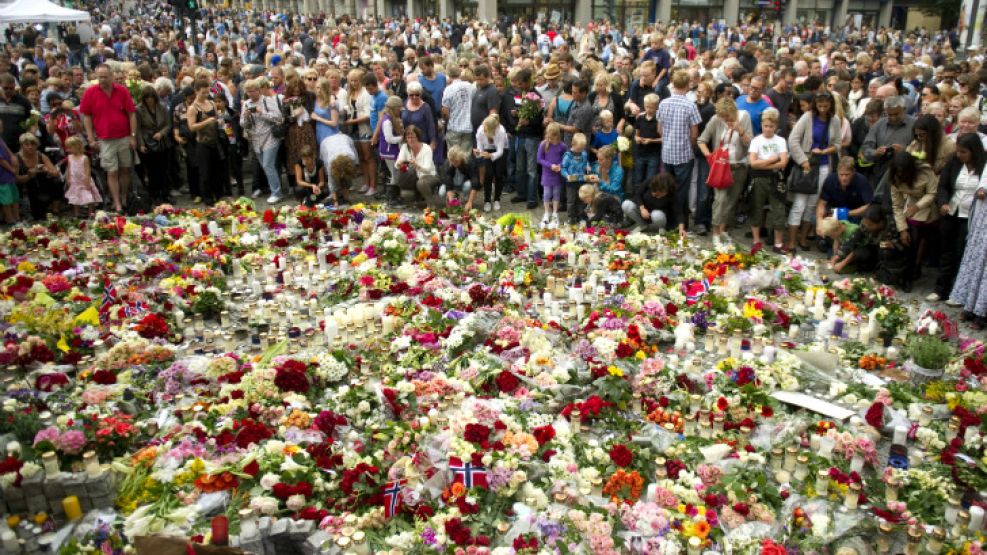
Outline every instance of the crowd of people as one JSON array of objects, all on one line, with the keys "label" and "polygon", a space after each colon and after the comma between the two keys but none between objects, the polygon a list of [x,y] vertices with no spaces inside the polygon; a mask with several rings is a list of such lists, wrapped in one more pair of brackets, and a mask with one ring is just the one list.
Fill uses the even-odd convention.
[{"label": "crowd of people", "polygon": [[338,205],[371,198],[397,206],[427,205],[488,212],[514,202],[544,228],[583,223],[644,231],[710,234],[717,248],[732,244],[731,234],[748,232],[754,243],[782,254],[817,248],[826,252],[835,271],[876,271],[880,279],[908,290],[925,268],[938,267],[938,280],[927,300],[960,305],[975,326],[987,318],[987,154],[987,68],[982,51],[961,51],[955,33],[806,25],[748,24],[729,27],[683,22],[627,30],[606,22],[572,25],[541,21],[361,20],[205,9],[193,19],[177,19],[167,4],[154,2],[116,11],[105,5],[95,11],[97,36],[83,41],[75,27],[10,27],[0,60],[0,203],[5,224],[71,210],[80,217],[101,206],[114,211],[135,210],[135,175],[152,203],[167,203],[179,192],[202,204],[247,194],[276,205],[292,196],[309,205]]}]

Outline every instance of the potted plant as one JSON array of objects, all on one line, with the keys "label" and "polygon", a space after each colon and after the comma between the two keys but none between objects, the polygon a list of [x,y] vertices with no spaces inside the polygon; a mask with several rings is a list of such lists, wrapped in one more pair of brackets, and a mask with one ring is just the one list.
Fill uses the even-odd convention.
[{"label": "potted plant", "polygon": [[953,348],[947,341],[931,335],[915,335],[908,344],[907,351],[911,362],[910,369],[913,381],[923,383],[942,375],[953,354]]}]

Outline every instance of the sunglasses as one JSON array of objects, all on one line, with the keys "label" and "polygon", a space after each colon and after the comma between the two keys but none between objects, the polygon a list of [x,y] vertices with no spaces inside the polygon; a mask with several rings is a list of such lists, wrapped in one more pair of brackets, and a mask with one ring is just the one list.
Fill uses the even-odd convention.
[{"label": "sunglasses", "polygon": [[422,95],[415,93],[409,93],[408,96],[411,97],[419,97]]},{"label": "sunglasses", "polygon": [[308,81],[312,82],[317,81],[317,78],[313,77],[306,77],[305,80]]}]

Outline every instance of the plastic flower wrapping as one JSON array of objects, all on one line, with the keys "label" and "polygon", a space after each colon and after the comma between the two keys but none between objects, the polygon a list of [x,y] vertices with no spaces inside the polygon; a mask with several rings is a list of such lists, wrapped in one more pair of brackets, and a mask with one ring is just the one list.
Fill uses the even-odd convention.
[{"label": "plastic flower wrapping", "polygon": [[[200,543],[228,543],[254,553],[304,552],[405,553],[889,553],[921,548],[936,553],[981,553],[987,474],[983,435],[987,373],[982,342],[967,337],[947,315],[901,301],[894,290],[860,278],[829,282],[812,260],[733,250],[716,252],[676,239],[596,228],[537,231],[525,215],[508,214],[495,221],[435,211],[411,217],[361,205],[338,211],[288,207],[257,212],[249,199],[200,211],[164,207],[131,219],[100,213],[93,222],[13,228],[0,235],[0,305],[3,377],[0,484],[8,527],[0,540],[30,540],[65,553],[129,552],[140,536],[176,536]],[[908,363],[915,337],[941,339],[949,355],[940,367],[916,372]]]}]

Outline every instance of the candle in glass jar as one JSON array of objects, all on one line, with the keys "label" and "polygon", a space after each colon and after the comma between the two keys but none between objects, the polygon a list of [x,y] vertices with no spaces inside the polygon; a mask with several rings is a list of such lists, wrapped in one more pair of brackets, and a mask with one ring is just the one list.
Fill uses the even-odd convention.
[{"label": "candle in glass jar", "polygon": [[240,510],[238,513],[240,521],[240,537],[245,539],[254,537],[258,531],[256,520],[253,515],[253,511],[249,508]]},{"label": "candle in glass jar", "polygon": [[690,537],[688,545],[688,555],[701,555],[702,542],[699,537]]},{"label": "candle in glass jar", "polygon": [[959,498],[951,497],[947,500],[947,504],[945,510],[945,521],[951,525],[955,524],[958,513],[961,509],[961,502]]},{"label": "candle in glass jar", "polygon": [[884,522],[879,525],[879,533],[877,539],[877,550],[879,554],[886,554],[890,552],[892,535],[894,528],[890,523]]},{"label": "candle in glass jar", "polygon": [[83,458],[84,467],[87,474],[91,477],[98,477],[102,471],[99,460],[95,452],[96,451],[89,451],[84,453]]},{"label": "candle in glass jar", "polygon": [[826,497],[828,494],[829,483],[830,479],[828,470],[819,470],[817,473],[815,484],[816,495],[822,497]]},{"label": "candle in glass jar", "polygon": [[844,498],[844,506],[848,509],[853,510],[857,508],[861,488],[860,484],[853,483],[849,485],[846,495]]},{"label": "candle in glass jar", "polygon": [[851,460],[850,468],[851,472],[856,472],[859,474],[863,469],[864,464],[864,460],[859,454],[855,454]]},{"label": "candle in glass jar", "polygon": [[56,453],[53,451],[47,451],[42,456],[43,465],[47,479],[51,480],[57,477],[60,473],[59,464]]},{"label": "candle in glass jar", "polygon": [[789,326],[788,333],[788,338],[793,341],[798,335],[800,330],[798,324],[794,323]]},{"label": "candle in glass jar", "polygon": [[931,534],[928,539],[926,546],[928,552],[933,555],[937,555],[941,552],[946,535],[945,530],[940,527],[934,527]]},{"label": "candle in glass jar", "polygon": [[796,465],[794,473],[794,479],[799,481],[803,481],[808,475],[808,457],[805,455],[798,455],[796,461]]},{"label": "candle in glass jar", "polygon": [[797,463],[797,457],[798,449],[793,446],[788,446],[785,451],[785,456],[783,468],[787,471],[790,472],[794,471]]},{"label": "candle in glass jar", "polygon": [[218,546],[225,546],[229,544],[228,527],[229,524],[228,519],[225,515],[217,515],[212,518],[210,523],[211,533],[212,535],[211,544]]}]

